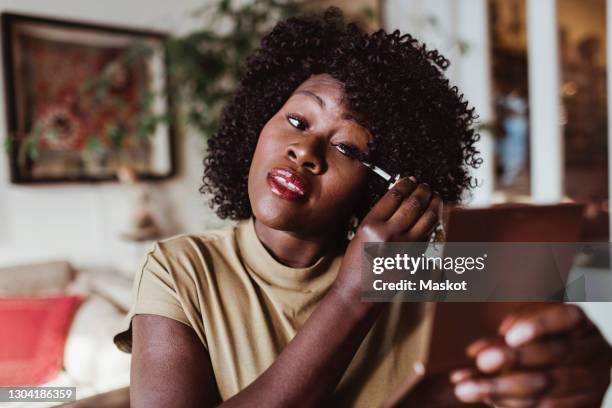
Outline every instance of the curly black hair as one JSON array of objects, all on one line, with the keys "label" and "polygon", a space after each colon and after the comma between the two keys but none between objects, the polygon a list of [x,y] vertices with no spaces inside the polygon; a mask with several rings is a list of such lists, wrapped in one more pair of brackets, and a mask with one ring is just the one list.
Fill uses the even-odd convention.
[{"label": "curly black hair", "polygon": [[[323,13],[290,18],[277,24],[261,41],[261,46],[247,60],[246,72],[234,97],[224,110],[219,131],[208,140],[208,154],[204,161],[204,177],[200,192],[211,195],[210,205],[222,219],[242,220],[252,215],[248,194],[248,173],[259,135],[265,124],[283,105],[296,88],[312,75],[327,73],[343,84],[348,108],[375,137],[370,149],[370,157],[375,163],[384,158],[384,169],[395,174],[413,175],[421,182],[427,182],[445,201],[458,202],[464,190],[474,185],[468,167],[478,167],[482,160],[474,145],[480,137],[472,126],[477,116],[455,86],[451,86],[443,72],[450,62],[436,51],[428,49],[409,34],[401,35],[399,31],[388,33],[382,30],[367,34],[355,23],[345,24],[341,10],[331,7]],[[386,191],[386,185],[377,177],[373,176],[368,184],[367,198],[357,212],[362,217]]]}]

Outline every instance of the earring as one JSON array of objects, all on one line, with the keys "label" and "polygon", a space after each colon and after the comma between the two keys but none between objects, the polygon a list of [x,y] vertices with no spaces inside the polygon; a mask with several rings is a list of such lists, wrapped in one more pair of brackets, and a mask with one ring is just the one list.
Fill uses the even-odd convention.
[{"label": "earring", "polygon": [[351,216],[349,220],[349,224],[347,234],[347,238],[349,241],[353,239],[354,238],[356,229],[359,224],[359,219],[354,215],[352,216]]},{"label": "earring", "polygon": [[440,222],[431,234],[429,239],[429,243],[433,243],[437,241],[442,240],[442,242],[445,238],[445,233],[443,224]]}]

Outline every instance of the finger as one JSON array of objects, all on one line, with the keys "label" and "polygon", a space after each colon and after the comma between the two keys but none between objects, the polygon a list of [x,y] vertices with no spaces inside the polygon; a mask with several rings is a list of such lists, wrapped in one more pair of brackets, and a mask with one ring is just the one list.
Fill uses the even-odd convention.
[{"label": "finger", "polygon": [[582,338],[577,338],[567,337],[560,339],[534,342],[518,348],[513,352],[505,354],[512,360],[506,364],[506,368],[512,367],[517,368],[532,368],[549,366],[554,365],[575,365],[588,363],[605,354],[609,347],[605,340],[598,336],[590,336]]},{"label": "finger", "polygon": [[500,372],[516,365],[518,360],[515,350],[506,346],[501,346],[497,347],[488,347],[477,354],[476,359],[476,365],[481,372],[489,374]]},{"label": "finger", "polygon": [[466,350],[466,354],[471,358],[476,358],[479,353],[484,349],[496,346],[505,346],[505,343],[502,338],[482,338],[475,341],[468,346]]},{"label": "finger", "polygon": [[432,195],[430,187],[427,184],[421,183],[416,188],[410,195],[404,198],[404,199],[393,215],[389,218],[388,222],[397,233],[401,233],[411,229],[428,207]]},{"label": "finger", "polygon": [[511,327],[519,317],[519,313],[512,313],[504,318],[501,323],[499,328],[498,333],[503,336]]},{"label": "finger", "polygon": [[409,232],[409,241],[417,241],[429,236],[439,223],[440,219],[439,217],[442,206],[442,200],[437,194],[433,194],[431,199],[427,208]]},{"label": "finger", "polygon": [[455,394],[461,401],[470,403],[494,400],[500,401],[511,399],[558,399],[569,398],[576,395],[601,394],[598,390],[606,390],[607,381],[599,379],[602,375],[592,373],[587,369],[576,367],[564,367],[558,369],[536,372],[513,372],[491,378],[482,377],[470,378],[455,385]]},{"label": "finger", "polygon": [[582,408],[601,407],[602,397],[594,393],[585,393],[583,394],[561,398],[544,398],[535,406],[538,408]]},{"label": "finger", "polygon": [[449,378],[452,384],[456,384],[460,382],[474,377],[478,374],[477,370],[470,368],[460,368],[462,369],[457,369],[452,371],[449,376]]},{"label": "finger", "polygon": [[485,396],[491,398],[535,398],[541,395],[550,385],[550,381],[545,373],[533,372],[511,372],[511,373],[500,375],[490,379],[483,379],[479,380],[481,389],[485,390]]},{"label": "finger", "polygon": [[577,394],[581,394],[599,388],[601,382],[601,378],[597,378],[597,374],[592,373],[590,370],[580,367],[564,367],[548,371],[546,375],[550,384],[546,392],[546,397],[566,397]]},{"label": "finger", "polygon": [[481,339],[471,344],[467,350],[468,356],[475,359],[476,366],[481,372],[489,374],[509,369],[530,368],[540,368],[552,366],[585,364],[593,361],[597,358],[607,355],[610,348],[604,338],[595,334],[581,338],[568,336],[553,339],[534,342],[515,348],[509,347],[501,339]]},{"label": "finger", "polygon": [[457,399],[462,402],[469,403],[474,403],[484,401],[487,396],[487,391],[489,390],[476,381],[471,379],[469,380],[460,382],[457,384],[455,384],[454,393]]},{"label": "finger", "polygon": [[405,177],[399,180],[394,186],[385,193],[369,212],[367,216],[381,221],[388,220],[396,211],[403,201],[405,197],[407,197],[413,192],[417,185],[414,177],[409,178]]},{"label": "finger", "polygon": [[495,398],[514,398],[565,397],[595,389],[596,385],[593,381],[593,377],[587,369],[576,367],[569,368],[565,367],[557,369],[537,372],[521,371],[523,372],[513,372],[488,379],[486,378],[467,380],[476,382],[484,397]]},{"label": "finger", "polygon": [[516,373],[494,379],[470,379],[456,384],[455,389],[455,395],[460,401],[468,403],[482,402],[487,400],[517,398],[535,398],[542,393],[545,388],[548,384],[545,377],[537,374],[525,373],[516,374]]},{"label": "finger", "polygon": [[468,356],[474,359],[477,367],[481,372],[488,373],[494,373],[510,367],[515,360],[514,355],[514,350],[506,345],[502,338],[489,338],[485,339],[480,339],[468,346],[467,351]]},{"label": "finger", "polygon": [[528,316],[538,311],[551,307],[555,307],[556,305],[545,302],[535,302],[526,306],[524,305],[518,308],[510,314],[505,317],[500,325],[499,330],[499,335],[504,335],[510,328],[518,319],[523,317]]},{"label": "finger", "polygon": [[573,340],[567,337],[560,339],[534,342],[517,348],[509,347],[503,343],[490,341],[482,345],[472,357],[476,359],[476,365],[481,372],[489,374],[509,369],[546,367],[551,365],[572,364],[586,361],[591,358],[593,352],[604,352],[604,347],[600,346],[601,341],[597,338],[593,338],[578,340]]},{"label": "finger", "polygon": [[533,398],[490,398],[485,400],[489,404],[497,408],[532,408],[537,404],[537,399]]},{"label": "finger", "polygon": [[461,382],[455,386],[455,394],[461,401],[469,403],[480,402],[490,399],[527,398],[537,398],[546,388],[549,384],[547,377],[539,373],[519,372],[499,376],[492,378],[472,378]]},{"label": "finger", "polygon": [[539,309],[516,319],[504,335],[506,343],[513,347],[517,347],[547,335],[555,335],[564,333],[586,322],[588,320],[579,307],[572,305],[556,304],[549,307]]}]

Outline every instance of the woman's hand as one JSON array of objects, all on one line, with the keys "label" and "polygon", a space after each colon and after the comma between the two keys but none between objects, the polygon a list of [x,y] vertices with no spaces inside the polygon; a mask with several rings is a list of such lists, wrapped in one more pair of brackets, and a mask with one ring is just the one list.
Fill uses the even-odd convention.
[{"label": "woman's hand", "polygon": [[477,369],[463,369],[454,371],[451,375],[451,382],[455,384],[455,394],[462,402],[484,402],[497,407],[599,407],[609,385],[612,360],[612,349],[598,330],[578,306],[563,304],[535,304],[507,317],[500,326],[500,338],[482,339],[475,342],[467,350],[469,356],[475,359]]},{"label": "woman's hand", "polygon": [[413,177],[401,179],[381,198],[364,218],[356,231],[355,236],[348,246],[338,275],[333,289],[342,292],[344,296],[358,300],[361,289],[361,268],[363,244],[367,242],[417,242],[426,240],[437,226],[442,214],[442,201],[439,195],[432,192],[429,186],[425,183],[417,184]]}]

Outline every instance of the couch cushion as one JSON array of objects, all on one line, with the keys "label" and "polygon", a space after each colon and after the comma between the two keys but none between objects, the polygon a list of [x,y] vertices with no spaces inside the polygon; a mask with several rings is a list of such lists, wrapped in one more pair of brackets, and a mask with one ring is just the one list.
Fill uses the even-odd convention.
[{"label": "couch cushion", "polygon": [[130,368],[130,356],[118,350],[112,340],[112,335],[117,331],[125,315],[105,298],[96,294],[90,294],[75,316],[66,345],[64,358],[65,370],[80,384],[94,387],[97,392],[101,392],[128,385]]},{"label": "couch cushion", "polygon": [[70,283],[66,289],[67,293],[84,295],[97,294],[104,298],[120,310],[127,313],[131,305],[131,300],[132,284],[131,280],[117,274],[94,271],[87,269],[80,269],[76,278]]},{"label": "couch cushion", "polygon": [[68,262],[62,261],[47,262],[0,268],[0,296],[29,296],[42,295],[49,296],[58,295],[64,292],[69,283],[75,277],[75,271]]},{"label": "couch cushion", "polygon": [[56,376],[62,367],[64,347],[68,333],[74,314],[82,300],[81,296],[57,296],[59,297],[35,298],[27,297],[15,298],[0,298],[0,325],[3,329],[3,333],[0,339],[0,386],[38,385],[50,380]]}]

